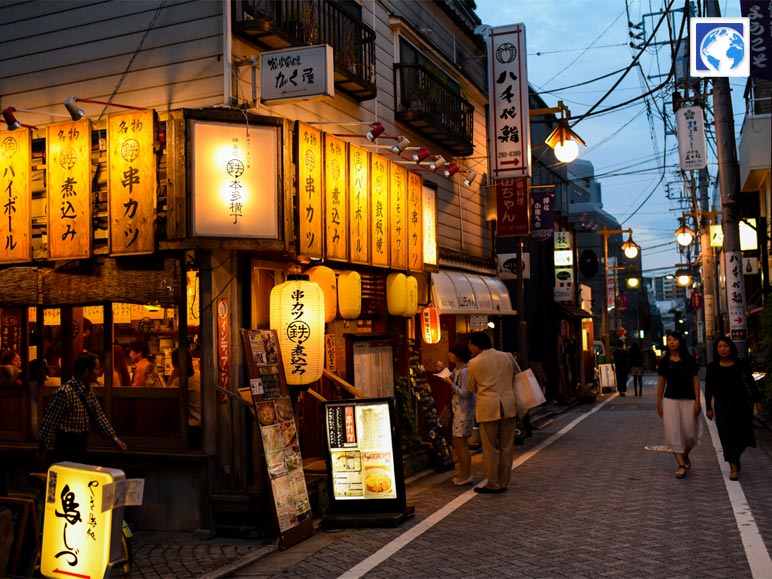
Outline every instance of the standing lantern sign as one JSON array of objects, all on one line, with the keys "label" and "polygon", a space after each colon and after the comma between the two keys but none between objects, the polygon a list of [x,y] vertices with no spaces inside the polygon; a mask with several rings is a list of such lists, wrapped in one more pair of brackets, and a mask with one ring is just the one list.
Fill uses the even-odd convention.
[{"label": "standing lantern sign", "polygon": [[439,314],[436,308],[432,306],[427,306],[422,310],[421,321],[422,333],[425,344],[437,344],[441,339],[441,331]]}]

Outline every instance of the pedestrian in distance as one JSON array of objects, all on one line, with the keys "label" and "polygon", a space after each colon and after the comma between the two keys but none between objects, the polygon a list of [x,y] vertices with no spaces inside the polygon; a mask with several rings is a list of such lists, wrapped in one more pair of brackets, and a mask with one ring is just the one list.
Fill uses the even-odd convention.
[{"label": "pedestrian in distance", "polygon": [[[714,416],[725,459],[730,465],[730,480],[738,480],[741,468],[740,457],[746,447],[757,447],[753,428],[753,409],[754,403],[757,412],[761,412],[761,398],[748,362],[739,358],[737,347],[730,337],[722,336],[715,341],[713,359],[707,368],[705,388],[706,417],[712,421]],[[715,398],[715,412],[712,406]]]},{"label": "pedestrian in distance", "polygon": [[699,437],[700,391],[697,365],[680,333],[676,331],[669,331],[667,335],[667,348],[658,365],[657,411],[663,420],[666,442],[674,454],[678,465],[675,475],[679,479],[684,478],[691,465],[689,454],[697,443]]},{"label": "pedestrian in distance", "polygon": [[127,449],[126,445],[117,435],[104,413],[91,387],[92,383],[96,380],[98,359],[93,353],[81,353],[74,362],[74,377],[62,385],[56,392],[46,411],[41,427],[37,460],[42,464],[46,463],[48,445],[54,440],[54,461],[70,461],[82,463],[86,462],[89,426],[94,425],[100,432],[104,438],[110,438],[119,450],[123,452]]},{"label": "pedestrian in distance", "polygon": [[445,379],[450,385],[452,392],[451,402],[452,412],[451,430],[452,434],[452,445],[458,461],[458,471],[452,482],[457,486],[474,484],[471,469],[471,456],[467,440],[473,433],[475,414],[475,397],[468,389],[468,363],[471,357],[471,353],[467,345],[462,343],[456,343],[449,349],[448,356],[449,361],[455,365],[450,377]]},{"label": "pedestrian in distance", "polygon": [[644,364],[643,356],[639,342],[634,342],[631,346],[629,352],[630,373],[633,378],[634,392],[636,396],[642,396]]},{"label": "pedestrian in distance", "polygon": [[475,414],[479,427],[483,452],[483,461],[487,482],[485,486],[475,487],[475,491],[481,493],[505,493],[510,479],[514,452],[514,438],[516,429],[517,409],[514,391],[515,362],[513,357],[508,353],[494,349],[489,336],[481,331],[471,332],[469,339],[469,348],[473,356],[468,365],[468,390],[477,396]]},{"label": "pedestrian in distance", "polygon": [[618,392],[622,397],[626,396],[627,381],[628,379],[630,366],[629,359],[629,352],[625,349],[623,341],[619,340],[617,343],[617,347],[612,354],[617,385]]}]

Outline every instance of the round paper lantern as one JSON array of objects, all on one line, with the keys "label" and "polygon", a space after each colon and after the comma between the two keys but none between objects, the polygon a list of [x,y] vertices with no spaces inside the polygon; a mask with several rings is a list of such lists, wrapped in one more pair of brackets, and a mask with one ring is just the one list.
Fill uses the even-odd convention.
[{"label": "round paper lantern", "polygon": [[441,338],[440,318],[439,313],[435,307],[431,306],[427,306],[422,310],[421,319],[421,325],[423,338],[426,343],[433,344],[440,342]]},{"label": "round paper lantern", "polygon": [[337,313],[337,285],[335,273],[331,268],[323,266],[314,266],[305,271],[311,281],[319,284],[324,294],[325,310],[324,321],[327,323],[334,321]]},{"label": "round paper lantern", "polygon": [[338,301],[338,307],[341,318],[346,319],[355,319],[359,317],[361,312],[361,277],[359,273],[355,271],[344,271],[338,277],[337,285]]},{"label": "round paper lantern", "polygon": [[324,367],[324,322],[325,300],[324,293],[317,283],[309,281],[308,275],[289,275],[286,282],[274,287],[270,295],[270,326],[277,332],[280,349],[288,385],[306,385],[318,380],[322,375]]},{"label": "round paper lantern", "polygon": [[407,285],[407,279],[404,273],[392,273],[387,276],[386,285],[387,311],[391,316],[402,316],[407,309],[408,292]]},{"label": "round paper lantern", "polygon": [[405,309],[401,315],[409,318],[415,316],[418,311],[418,286],[417,279],[413,276],[408,275],[406,278],[406,287],[407,295],[405,305]]}]

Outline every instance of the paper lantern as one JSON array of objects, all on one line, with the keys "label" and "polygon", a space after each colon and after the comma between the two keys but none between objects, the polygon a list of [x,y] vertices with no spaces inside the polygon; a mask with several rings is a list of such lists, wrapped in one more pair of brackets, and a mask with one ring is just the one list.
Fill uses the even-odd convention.
[{"label": "paper lantern", "polygon": [[270,327],[277,331],[279,345],[288,385],[306,385],[318,380],[322,375],[324,367],[324,327],[325,295],[319,284],[309,281],[308,275],[289,275],[286,282],[274,287],[270,295]]},{"label": "paper lantern", "polygon": [[422,310],[421,319],[421,325],[424,342],[428,344],[435,344],[441,341],[441,337],[440,318],[438,310],[432,306],[427,306]]},{"label": "paper lantern", "polygon": [[338,307],[341,318],[349,320],[359,318],[361,311],[361,277],[359,273],[355,271],[344,271],[338,277],[337,285],[338,299]]},{"label": "paper lantern", "polygon": [[407,309],[408,292],[407,285],[407,277],[402,273],[394,273],[387,276],[386,285],[387,311],[391,316],[402,316]]},{"label": "paper lantern", "polygon": [[324,294],[325,310],[324,321],[327,323],[334,321],[337,313],[337,285],[335,273],[331,268],[323,266],[314,266],[305,271],[311,281],[319,284]]},{"label": "paper lantern", "polygon": [[409,318],[415,316],[418,312],[418,286],[417,279],[413,276],[408,275],[406,278],[406,287],[407,295],[405,303],[405,308],[401,315]]}]

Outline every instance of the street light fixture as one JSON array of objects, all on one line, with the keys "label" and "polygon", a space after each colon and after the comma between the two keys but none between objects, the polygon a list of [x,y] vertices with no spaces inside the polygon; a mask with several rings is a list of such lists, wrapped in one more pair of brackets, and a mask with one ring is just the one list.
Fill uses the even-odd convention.
[{"label": "street light fixture", "polygon": [[578,145],[586,146],[584,141],[569,127],[568,121],[571,115],[570,110],[564,105],[563,101],[558,101],[558,106],[528,110],[531,117],[548,114],[560,113],[561,117],[558,121],[557,125],[545,140],[545,144],[553,149],[556,158],[563,163],[569,163],[573,161],[577,158],[579,149]]},{"label": "street light fixture", "polygon": [[690,269],[686,268],[679,268],[676,272],[675,276],[676,278],[676,282],[679,287],[687,287],[691,285],[692,281],[692,273]]},{"label": "street light fixture", "polygon": [[683,247],[686,247],[691,244],[695,237],[695,232],[687,226],[682,221],[682,225],[675,232],[676,239],[678,244]]},{"label": "street light fixture", "polygon": [[632,239],[632,232],[629,233],[628,239],[621,247],[625,255],[629,259],[635,259],[638,255],[640,248]]}]

